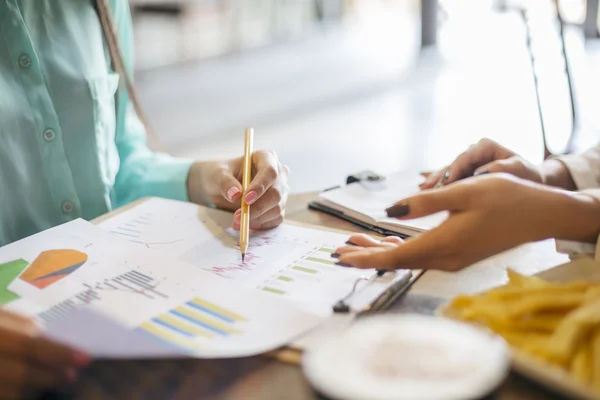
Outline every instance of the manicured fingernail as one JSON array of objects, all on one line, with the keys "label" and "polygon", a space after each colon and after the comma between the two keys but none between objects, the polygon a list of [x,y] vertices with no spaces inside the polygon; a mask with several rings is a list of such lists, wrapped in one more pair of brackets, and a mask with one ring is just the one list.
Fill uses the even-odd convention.
[{"label": "manicured fingernail", "polygon": [[227,199],[231,202],[233,202],[236,196],[241,193],[240,189],[237,187],[233,186],[227,190],[226,195]]},{"label": "manicured fingernail", "polygon": [[256,201],[257,197],[257,193],[254,191],[250,191],[252,192],[247,193],[244,199],[245,199],[245,202],[249,205],[253,204]]},{"label": "manicured fingernail", "polygon": [[443,176],[442,181],[444,181],[444,182],[448,180],[450,176],[450,170],[446,170],[446,171]]},{"label": "manicured fingernail", "polygon": [[353,268],[353,266],[342,262],[336,262],[335,265],[343,267],[346,267]]},{"label": "manicured fingernail", "polygon": [[77,381],[77,372],[73,369],[70,368],[66,370],[65,375],[68,382],[73,383]]},{"label": "manicured fingernail", "polygon": [[79,351],[75,351],[72,356],[74,361],[77,366],[81,367],[86,366],[91,363],[92,359],[88,354]]},{"label": "manicured fingernail", "polygon": [[377,270],[377,276],[380,277],[384,275],[387,271],[385,270]]},{"label": "manicured fingernail", "polygon": [[239,224],[241,221],[241,213],[236,213],[234,216],[234,218],[235,222]]},{"label": "manicured fingernail", "polygon": [[336,259],[340,257],[340,254],[338,253],[333,253],[332,252],[331,257]]},{"label": "manicured fingernail", "polygon": [[356,244],[349,240],[344,243],[347,245],[354,245]]},{"label": "manicured fingernail", "polygon": [[397,218],[405,216],[409,214],[410,210],[409,204],[403,203],[393,205],[385,210],[389,218]]},{"label": "manicured fingernail", "polygon": [[474,174],[474,176],[478,176],[482,175],[487,174],[490,172],[486,170],[479,170],[481,171],[476,171]]}]

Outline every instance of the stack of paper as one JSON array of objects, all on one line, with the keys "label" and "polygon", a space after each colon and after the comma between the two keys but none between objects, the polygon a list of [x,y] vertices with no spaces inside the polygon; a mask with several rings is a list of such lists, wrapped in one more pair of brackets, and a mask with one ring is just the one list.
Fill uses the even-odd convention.
[{"label": "stack of paper", "polygon": [[236,357],[257,354],[283,346],[316,327],[332,314],[332,305],[349,293],[357,280],[362,277],[356,294],[349,301],[353,308],[361,308],[369,304],[391,285],[401,274],[375,279],[374,272],[337,267],[330,254],[347,239],[344,235],[285,224],[271,231],[253,234],[245,263],[241,263],[237,232],[229,230],[230,214],[181,202],[159,199],[152,199],[105,222],[99,227],[78,219],[0,249],[0,300],[7,308],[33,317],[47,328],[47,335],[89,351],[98,357],[158,357],[184,355],[199,357]]}]

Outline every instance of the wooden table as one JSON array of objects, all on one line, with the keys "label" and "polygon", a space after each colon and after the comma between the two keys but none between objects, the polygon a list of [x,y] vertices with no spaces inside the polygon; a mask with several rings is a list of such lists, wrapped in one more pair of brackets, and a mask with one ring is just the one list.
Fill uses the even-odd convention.
[{"label": "wooden table", "polygon": [[[255,399],[278,400],[305,400],[321,398],[310,387],[304,378],[299,367],[264,357],[252,357],[242,359],[216,360],[107,361],[94,363],[81,374],[77,385],[56,396],[60,398],[111,399],[186,399],[251,400]],[[387,312],[394,313],[413,312],[430,313],[447,298],[460,293],[477,291],[505,282],[504,269],[509,266],[527,274],[539,272],[566,261],[566,256],[555,253],[553,242],[543,242],[523,246],[475,265],[459,273],[449,274],[429,271],[415,284],[410,293],[396,302]],[[360,231],[356,227],[327,215],[307,210],[307,202],[314,198],[315,194],[292,195],[288,207],[288,218],[297,221],[352,231]],[[563,398],[546,391],[534,383],[512,374],[493,398],[500,400],[546,400]]]}]

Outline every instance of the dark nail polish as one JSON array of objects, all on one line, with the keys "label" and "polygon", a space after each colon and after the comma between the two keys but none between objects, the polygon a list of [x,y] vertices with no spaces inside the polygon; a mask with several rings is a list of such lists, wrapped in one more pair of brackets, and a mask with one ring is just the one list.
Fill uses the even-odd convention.
[{"label": "dark nail polish", "polygon": [[384,275],[387,271],[385,270],[377,270],[377,276],[380,277]]},{"label": "dark nail polish", "polygon": [[355,246],[355,243],[354,243],[349,240],[345,242],[346,245],[350,245]]},{"label": "dark nail polish", "polygon": [[346,264],[342,262],[336,262],[336,264],[335,265],[343,267],[347,267],[351,268],[354,267],[348,264]]},{"label": "dark nail polish", "polygon": [[450,170],[446,170],[446,171],[443,176],[443,181],[447,181],[449,179],[450,175]]},{"label": "dark nail polish", "polygon": [[401,204],[396,204],[390,207],[385,210],[389,218],[396,218],[405,216],[409,214],[410,210],[410,208],[408,204],[404,203],[399,203]]},{"label": "dark nail polish", "polygon": [[331,257],[336,259],[340,257],[340,254],[338,253],[333,253],[332,252]]},{"label": "dark nail polish", "polygon": [[478,176],[486,174],[489,174],[489,171],[485,170],[480,170],[482,171],[478,171],[474,173],[474,176]]}]

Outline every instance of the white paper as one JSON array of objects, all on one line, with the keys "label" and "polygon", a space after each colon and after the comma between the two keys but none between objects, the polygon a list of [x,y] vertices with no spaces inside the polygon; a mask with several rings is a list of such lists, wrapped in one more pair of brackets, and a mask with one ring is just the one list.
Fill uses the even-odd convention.
[{"label": "white paper", "polygon": [[422,179],[416,174],[403,173],[392,174],[386,180],[375,185],[369,185],[365,183],[354,183],[341,188],[321,193],[320,197],[332,203],[365,216],[376,222],[397,226],[413,228],[422,231],[429,230],[437,226],[447,218],[447,213],[443,212],[421,218],[400,221],[392,218],[387,218],[385,211],[391,205],[418,192]]},{"label": "white paper", "polygon": [[[21,298],[9,303],[5,307],[36,318],[44,326],[56,326],[71,317],[80,308],[90,308],[114,319],[126,329],[142,333],[180,347],[195,357],[234,357],[254,355],[280,347],[318,326],[323,319],[309,312],[301,311],[297,305],[285,299],[275,300],[264,292],[249,289],[234,281],[225,279],[162,254],[146,251],[142,248],[114,237],[102,229],[80,219],[52,229],[0,249],[0,264],[14,268],[13,260],[27,260],[28,266],[6,287]],[[152,352],[145,355],[143,346],[138,353],[121,353],[117,344],[112,349],[109,342],[104,343],[95,341],[90,337],[90,345],[107,345],[96,349],[95,356],[114,357],[118,355],[142,357],[155,356]],[[80,340],[76,343],[81,345],[87,342],[85,335],[76,335]],[[60,279],[52,280],[56,273],[60,272]],[[71,321],[70,327],[78,326],[76,321]],[[119,340],[111,336],[107,334],[107,340]]]},{"label": "white paper", "polygon": [[126,212],[104,222],[100,226],[122,239],[128,240],[149,254],[166,255],[171,259],[176,259],[190,266],[194,270],[201,270],[235,281],[279,299],[290,299],[305,309],[323,316],[331,315],[333,305],[350,293],[357,279],[364,278],[359,284],[350,304],[357,307],[365,307],[407,271],[391,274],[382,279],[373,279],[375,270],[361,270],[336,266],[331,254],[348,239],[347,235],[302,227],[285,223],[275,229],[264,232],[252,232],[246,262],[242,263],[238,244],[239,233],[229,228],[232,214],[212,209],[202,208],[192,204],[177,201],[153,198]]}]

